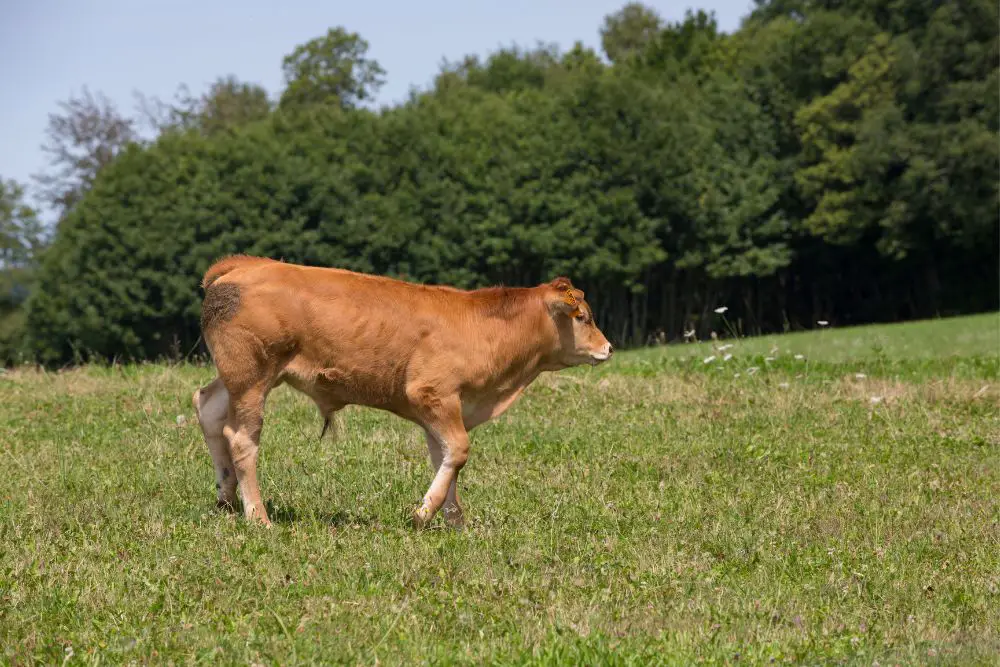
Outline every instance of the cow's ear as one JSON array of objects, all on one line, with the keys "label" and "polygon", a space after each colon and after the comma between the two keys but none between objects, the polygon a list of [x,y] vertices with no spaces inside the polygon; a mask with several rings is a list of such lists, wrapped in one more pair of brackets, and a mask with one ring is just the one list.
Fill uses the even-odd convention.
[{"label": "cow's ear", "polygon": [[553,313],[564,313],[572,316],[578,311],[580,304],[584,297],[584,293],[578,289],[574,288],[568,278],[559,277],[549,283],[548,297],[547,301],[550,309]]},{"label": "cow's ear", "polygon": [[560,276],[552,280],[549,284],[552,288],[560,292],[570,293],[577,301],[583,301],[585,296],[584,292],[573,285],[569,278]]},{"label": "cow's ear", "polygon": [[569,278],[561,276],[553,279],[549,284],[553,288],[561,291],[570,290],[574,289],[574,288]]}]

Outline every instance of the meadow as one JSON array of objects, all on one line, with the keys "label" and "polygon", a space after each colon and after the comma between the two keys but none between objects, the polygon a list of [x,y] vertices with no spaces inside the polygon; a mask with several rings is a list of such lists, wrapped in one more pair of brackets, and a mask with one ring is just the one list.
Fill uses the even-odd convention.
[{"label": "meadow", "polygon": [[472,455],[459,484],[469,526],[463,531],[446,530],[439,516],[431,530],[415,533],[407,520],[432,476],[419,429],[388,414],[357,408],[345,410],[333,436],[319,440],[321,421],[309,400],[283,387],[270,396],[262,441],[261,487],[275,525],[267,531],[216,509],[212,466],[190,403],[191,392],[215,375],[208,365],[85,366],[56,373],[24,368],[0,374],[0,662],[7,664],[639,664],[998,664],[1000,638],[1000,314],[973,317],[665,346],[618,354],[606,365],[544,376],[505,416],[472,432]]}]

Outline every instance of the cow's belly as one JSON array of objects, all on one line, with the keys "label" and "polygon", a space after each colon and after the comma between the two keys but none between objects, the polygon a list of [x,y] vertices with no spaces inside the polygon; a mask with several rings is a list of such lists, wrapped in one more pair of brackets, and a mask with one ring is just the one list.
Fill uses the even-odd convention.
[{"label": "cow's belly", "polygon": [[336,409],[349,405],[360,405],[397,411],[404,394],[404,389],[395,368],[385,364],[371,363],[364,365],[333,363],[329,360],[312,360],[299,356],[288,364],[284,370],[282,379],[287,384],[311,397],[318,405]]},{"label": "cow's belly", "polygon": [[463,419],[466,429],[470,430],[483,423],[501,415],[518,399],[523,392],[525,387],[520,387],[500,394],[484,393],[468,395],[462,397]]}]

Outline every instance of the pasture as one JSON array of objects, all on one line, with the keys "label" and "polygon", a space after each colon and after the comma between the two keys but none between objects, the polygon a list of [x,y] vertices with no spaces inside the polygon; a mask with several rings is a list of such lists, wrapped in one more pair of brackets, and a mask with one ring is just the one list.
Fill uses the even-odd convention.
[{"label": "pasture", "polygon": [[543,376],[505,416],[472,432],[472,454],[459,483],[469,525],[464,532],[446,530],[439,515],[430,531],[414,532],[407,521],[432,477],[423,438],[417,427],[387,414],[351,407],[322,442],[319,416],[308,399],[282,387],[270,398],[262,440],[261,489],[275,525],[268,531],[215,509],[213,468],[190,404],[191,391],[214,376],[211,368],[189,365],[92,366],[56,373],[17,369],[0,375],[0,661],[7,664],[209,663],[668,664],[713,663],[992,664],[1000,650],[1000,317],[996,313],[967,318],[670,346],[622,353],[603,366]]}]

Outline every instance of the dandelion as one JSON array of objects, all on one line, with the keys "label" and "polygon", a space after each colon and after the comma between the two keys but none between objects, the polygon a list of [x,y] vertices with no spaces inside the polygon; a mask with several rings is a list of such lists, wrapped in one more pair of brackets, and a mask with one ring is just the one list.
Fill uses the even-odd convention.
[{"label": "dandelion", "polygon": [[804,355],[800,354],[795,354],[794,357],[796,360],[800,360],[800,361],[805,359]]},{"label": "dandelion", "polygon": [[731,354],[727,354],[723,357],[723,361],[729,361],[734,356]]},{"label": "dandelion", "polygon": [[753,375],[759,371],[759,367],[751,367],[746,370],[748,375]]},{"label": "dandelion", "polygon": [[713,355],[707,356],[709,357],[704,358],[703,362],[704,364],[708,364],[715,360],[717,356]]},{"label": "dandelion", "polygon": [[825,327],[829,325],[829,322],[825,320],[820,320],[816,322],[818,323],[817,324],[822,327]]},{"label": "dandelion", "polygon": [[728,311],[728,307],[724,306],[715,309],[714,312],[717,314],[723,314]]}]

